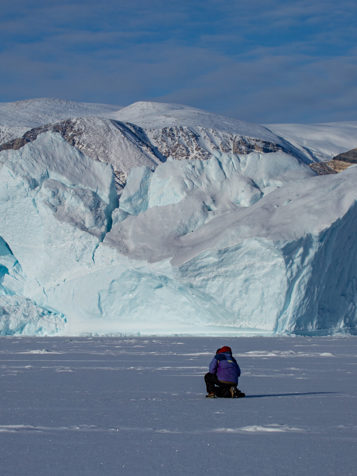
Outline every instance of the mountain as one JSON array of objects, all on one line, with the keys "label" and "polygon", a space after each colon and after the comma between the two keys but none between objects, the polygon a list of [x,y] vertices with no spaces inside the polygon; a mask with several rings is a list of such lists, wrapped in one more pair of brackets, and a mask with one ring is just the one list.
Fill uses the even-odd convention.
[{"label": "mountain", "polygon": [[282,136],[304,154],[313,161],[325,161],[330,160],[336,155],[352,148],[356,147],[357,127],[357,121],[350,122],[312,124],[269,124],[265,126],[275,133]]},{"label": "mountain", "polygon": [[[314,133],[314,154],[295,138],[302,132],[298,127],[293,141],[291,124],[289,137],[278,134],[276,129],[226,118],[183,106],[154,103],[137,103],[122,109],[101,111],[100,116],[71,117],[74,107],[46,124],[35,125],[23,135],[0,145],[0,334],[147,334],[234,335],[248,333],[328,334],[338,332],[355,333],[357,325],[355,275],[357,251],[354,238],[357,224],[356,189],[357,168],[352,166],[341,173],[318,176],[309,165],[319,156],[328,155],[346,141],[353,124],[336,125],[336,143],[318,142],[318,128]],[[12,118],[12,125],[21,124],[22,113]]]},{"label": "mountain", "polygon": [[349,151],[344,152],[334,157],[330,160],[325,162],[315,163],[311,164],[311,168],[320,175],[331,174],[338,173],[353,165],[357,163],[357,150],[356,148]]},{"label": "mountain", "polygon": [[[0,144],[0,150],[17,149],[37,138],[39,134],[49,131],[58,132],[67,142],[92,158],[113,165],[118,192],[124,187],[131,168],[139,166],[148,166],[154,168],[169,157],[176,159],[195,159],[206,160],[222,154],[245,154],[256,151],[264,153],[282,151],[295,155],[301,160],[306,162],[310,161],[294,147],[262,126],[219,116],[189,107],[169,104],[139,102],[115,112],[107,111],[108,118],[93,116],[69,118],[59,122],[53,122],[33,128],[13,139]],[[74,113],[95,111],[94,105],[89,106],[80,104],[74,106],[71,102],[66,110],[66,103],[60,102],[62,108],[45,100],[48,116],[38,113],[36,118],[48,119],[48,117],[56,118],[60,115],[67,117]],[[40,109],[41,104],[31,101],[31,111]],[[98,109],[104,113],[98,104]]]},{"label": "mountain", "polygon": [[357,148],[355,148],[353,149],[342,153],[334,157],[333,161],[334,160],[347,163],[348,164],[356,164],[357,162]]},{"label": "mountain", "polygon": [[83,117],[70,119],[34,128],[26,132],[20,137],[7,142],[0,145],[0,150],[18,150],[28,143],[34,141],[42,134],[49,131],[60,134],[70,145],[81,151],[92,159],[112,165],[114,171],[116,184],[119,192],[125,185],[127,176],[131,168],[141,166],[155,167],[160,161],[166,160],[144,136],[139,130],[132,125],[97,117]]},{"label": "mountain", "polygon": [[72,117],[79,117],[92,116],[107,117],[121,108],[117,106],[103,104],[89,103],[83,103],[52,98],[39,98],[6,103],[0,103],[0,126],[20,126],[30,128]]},{"label": "mountain", "polygon": [[27,131],[33,128],[68,118],[93,116],[108,117],[113,113],[117,111],[121,107],[103,104],[87,103],[83,103],[51,98],[40,98],[6,103],[0,103],[0,144],[21,136]]}]

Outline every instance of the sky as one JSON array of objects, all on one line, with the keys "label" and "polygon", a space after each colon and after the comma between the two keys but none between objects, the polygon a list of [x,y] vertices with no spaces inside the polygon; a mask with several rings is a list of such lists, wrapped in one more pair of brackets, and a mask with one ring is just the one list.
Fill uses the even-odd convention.
[{"label": "sky", "polygon": [[0,103],[39,97],[52,97],[78,101],[106,103],[125,106],[137,101],[154,101],[184,104],[249,121],[261,123],[298,122],[306,123],[357,120],[357,0],[158,0],[157,0],[1,0],[0,21]]}]

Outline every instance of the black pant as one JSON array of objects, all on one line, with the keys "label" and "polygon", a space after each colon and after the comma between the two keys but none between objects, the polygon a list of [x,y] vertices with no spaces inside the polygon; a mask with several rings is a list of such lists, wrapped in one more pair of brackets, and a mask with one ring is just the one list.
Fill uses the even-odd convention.
[{"label": "black pant", "polygon": [[236,386],[234,383],[230,384],[224,383],[219,381],[216,375],[217,374],[207,373],[204,377],[206,385],[207,391],[209,393],[214,393],[216,396],[220,397],[227,398],[231,397],[231,394],[229,390],[231,386]]}]

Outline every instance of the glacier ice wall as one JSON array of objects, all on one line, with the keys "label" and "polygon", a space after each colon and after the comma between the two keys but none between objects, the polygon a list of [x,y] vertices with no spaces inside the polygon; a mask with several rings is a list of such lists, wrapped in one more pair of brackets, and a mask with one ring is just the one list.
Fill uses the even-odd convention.
[{"label": "glacier ice wall", "polygon": [[63,331],[66,323],[65,317],[57,312],[39,306],[30,299],[22,295],[25,282],[21,267],[18,261],[5,241],[0,237],[0,335],[42,335],[53,335]]},{"label": "glacier ice wall", "polygon": [[222,154],[210,160],[168,161],[159,165],[154,171],[147,167],[132,168],[119,203],[117,198],[111,166],[90,159],[72,147],[58,135],[47,132],[17,151],[9,150],[0,153],[0,334],[99,334],[122,333],[161,334],[237,334],[246,332],[281,333],[308,333],[355,332],[357,322],[356,309],[356,273],[357,247],[354,241],[357,223],[356,192],[357,167],[352,167],[339,175],[315,177],[309,168],[283,152],[230,157]]}]

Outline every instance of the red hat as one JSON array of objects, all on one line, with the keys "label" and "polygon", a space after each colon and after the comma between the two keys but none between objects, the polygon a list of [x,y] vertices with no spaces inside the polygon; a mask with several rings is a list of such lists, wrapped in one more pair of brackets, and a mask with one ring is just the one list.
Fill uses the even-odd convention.
[{"label": "red hat", "polygon": [[228,346],[224,346],[216,351],[218,352],[216,353],[232,353],[232,351],[230,347]]}]

